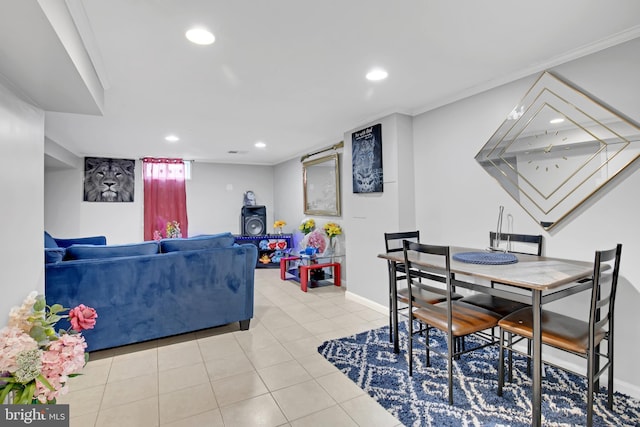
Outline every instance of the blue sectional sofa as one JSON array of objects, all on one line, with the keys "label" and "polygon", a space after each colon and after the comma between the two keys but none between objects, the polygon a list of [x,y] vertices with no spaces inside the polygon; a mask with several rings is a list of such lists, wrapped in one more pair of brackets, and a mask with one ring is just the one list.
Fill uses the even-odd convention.
[{"label": "blue sectional sofa", "polygon": [[[254,289],[254,274],[258,249],[253,245],[236,245],[231,233],[184,239],[169,239],[125,245],[106,245],[106,239],[99,237],[87,244],[87,239],[57,239],[45,240],[45,293],[48,303],[58,303],[70,308],[83,304],[97,309],[98,319],[94,329],[83,332],[88,344],[88,350],[92,351],[145,341],[227,324],[238,321],[241,329],[246,330],[253,315]],[[59,241],[67,247],[51,247]]]}]

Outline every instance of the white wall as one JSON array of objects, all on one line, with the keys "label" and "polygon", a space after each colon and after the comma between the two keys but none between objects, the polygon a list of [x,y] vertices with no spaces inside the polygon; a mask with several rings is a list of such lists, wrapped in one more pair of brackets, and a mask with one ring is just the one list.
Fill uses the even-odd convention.
[{"label": "white wall", "polygon": [[10,308],[21,303],[28,293],[34,290],[44,294],[43,223],[44,118],[44,112],[16,96],[3,81],[0,81],[0,150],[3,160],[3,165],[0,169],[0,198],[4,201],[0,213],[0,223],[5,244],[0,245],[0,258],[4,262],[0,273],[0,327],[5,326]]},{"label": "white wall", "polygon": [[304,217],[303,210],[303,201],[302,164],[299,158],[295,158],[274,167],[274,186],[275,190],[274,219],[284,220],[287,224],[282,230],[286,233],[294,233]]},{"label": "white wall", "polygon": [[267,212],[267,230],[272,231],[274,216],[274,191],[273,166],[230,165],[195,162],[192,166],[192,178],[187,184],[187,198],[189,221],[189,234],[194,235],[206,233],[229,231],[240,234],[240,220],[244,194],[248,189],[255,193],[257,204],[266,206]]},{"label": "white wall", "polygon": [[[143,198],[142,165],[140,161],[136,161],[136,178],[134,203],[97,203],[83,202],[83,167],[81,161],[77,169],[49,170],[45,173],[44,223],[46,229],[55,237],[76,237],[98,235],[106,235],[108,243],[114,244],[138,242],[143,240]],[[192,179],[187,182],[187,206],[189,222],[189,235],[193,235],[229,231],[233,233],[240,233],[240,212],[245,191],[252,190],[256,195],[258,204],[267,205],[267,229],[272,230],[273,208],[273,167],[266,166],[227,165],[196,162],[192,164]]]},{"label": "white wall", "polygon": [[[621,274],[616,310],[616,378],[619,390],[640,396],[640,372],[636,365],[640,335],[637,312],[640,305],[640,264],[635,261],[640,258],[640,224],[638,220],[640,177],[637,165],[570,217],[547,233],[475,162],[474,157],[533,83],[535,75],[421,115],[414,118],[414,134],[417,225],[424,240],[439,244],[467,245],[480,248],[488,243],[488,231],[495,228],[499,204],[505,206],[505,212],[514,216],[514,230],[523,233],[543,234],[545,238],[545,255],[592,261],[595,250],[612,248],[618,242],[623,243]],[[640,123],[640,83],[636,76],[640,74],[640,38],[558,67],[552,70]],[[555,304],[554,308],[570,315],[578,316],[586,310],[584,298],[571,298]]]},{"label": "white wall", "polygon": [[[386,262],[376,259],[376,255],[385,251],[383,233],[402,231],[414,228],[414,196],[413,165],[411,159],[413,149],[411,135],[411,119],[401,114],[394,114],[351,130],[344,134],[345,142],[342,181],[345,230],[349,233],[346,240],[348,291],[371,302],[374,306],[383,307],[388,305],[388,287]],[[382,133],[383,171],[383,193],[353,193],[352,182],[352,147],[351,143],[352,133],[365,127],[381,123]]]},{"label": "white wall", "polygon": [[138,242],[143,239],[143,199],[142,166],[140,161],[136,161],[135,171],[136,179],[134,193],[134,203],[100,203],[83,201],[83,188],[84,166],[83,161],[79,161],[75,169],[57,169],[45,171],[44,224],[46,230],[55,237],[68,238],[105,235],[108,243],[115,244]]}]

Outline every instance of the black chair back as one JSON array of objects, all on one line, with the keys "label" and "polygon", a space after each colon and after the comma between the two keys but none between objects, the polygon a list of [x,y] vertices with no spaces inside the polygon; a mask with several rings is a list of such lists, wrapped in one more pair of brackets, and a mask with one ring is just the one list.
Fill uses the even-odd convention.
[{"label": "black chair back", "polygon": [[[447,298],[449,305],[452,299],[457,299],[453,295],[453,290],[451,284],[450,255],[450,250],[448,246],[441,246],[422,244],[405,240],[403,243],[403,248],[405,264],[408,268],[409,299],[415,301],[412,294],[419,289],[427,290],[442,295]],[[431,268],[427,269],[416,264],[409,256],[410,251],[415,252],[418,256],[425,255],[441,256],[443,259],[441,263],[442,269]],[[445,288],[432,286],[422,282],[423,277],[436,282],[445,283]],[[431,303],[427,307],[432,308]]]},{"label": "black chair back", "polygon": [[543,236],[541,235],[513,234],[515,233],[500,233],[500,240],[496,246],[497,236],[496,232],[489,232],[490,241],[490,247],[496,247],[502,242],[515,242],[535,245],[537,246],[532,246],[533,251],[525,251],[523,250],[509,251],[514,253],[531,254],[541,256],[542,252]]},{"label": "black chair back", "polygon": [[[608,329],[608,337],[609,351],[613,352],[613,335],[615,298],[616,294],[622,246],[623,245],[619,244],[613,249],[596,252],[595,257],[590,309],[589,320],[589,348],[591,351],[594,347],[592,343],[595,342],[595,331],[599,329]],[[613,263],[612,269],[606,267]]]},{"label": "black chair back", "polygon": [[403,241],[406,240],[419,243],[420,241],[420,233],[417,229],[416,231],[401,232],[389,233],[384,233],[385,241],[385,248],[386,252],[398,252],[403,250]]}]

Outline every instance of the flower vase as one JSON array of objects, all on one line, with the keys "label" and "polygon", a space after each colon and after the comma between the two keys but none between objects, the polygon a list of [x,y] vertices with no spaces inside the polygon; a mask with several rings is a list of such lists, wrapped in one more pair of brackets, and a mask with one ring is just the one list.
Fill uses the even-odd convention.
[{"label": "flower vase", "polygon": [[335,254],[335,240],[334,238],[330,238],[329,240],[329,244],[326,249],[325,251],[325,255],[333,258],[333,257]]}]

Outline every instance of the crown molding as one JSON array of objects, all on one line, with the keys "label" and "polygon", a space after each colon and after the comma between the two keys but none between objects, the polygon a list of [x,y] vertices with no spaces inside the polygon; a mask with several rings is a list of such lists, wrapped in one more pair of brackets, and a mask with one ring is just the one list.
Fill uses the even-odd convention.
[{"label": "crown molding", "polygon": [[482,82],[446,97],[441,98],[413,112],[412,115],[415,116],[472,96],[497,87],[560,65],[640,37],[640,25],[637,25],[595,42],[584,45],[530,66],[496,78]]}]

